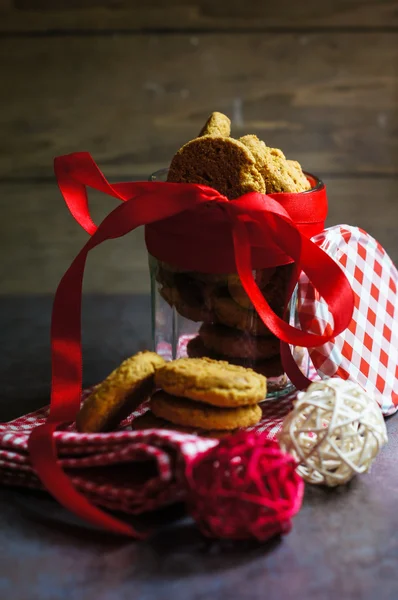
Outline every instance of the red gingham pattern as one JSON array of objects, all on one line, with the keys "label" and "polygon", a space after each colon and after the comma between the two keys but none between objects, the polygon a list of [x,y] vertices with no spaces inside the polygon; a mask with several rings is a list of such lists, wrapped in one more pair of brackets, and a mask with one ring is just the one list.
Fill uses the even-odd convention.
[{"label": "red gingham pattern", "polygon": [[[130,422],[147,409],[146,403],[122,423],[117,431],[103,434],[77,434],[73,425],[54,434],[60,464],[69,473],[74,486],[95,504],[109,509],[135,514],[150,510],[184,499],[183,471],[184,461],[216,445],[218,441],[166,430],[131,431]],[[42,485],[32,469],[27,449],[27,444],[30,431],[44,422],[48,414],[48,406],[37,411],[20,417],[8,423],[0,423],[0,482],[4,484],[42,489]],[[280,400],[267,401],[263,405],[263,419],[254,429],[267,432],[271,439],[279,432],[284,416],[290,411],[295,393]]]},{"label": "red gingham pattern", "polygon": [[[321,377],[336,376],[358,382],[367,392],[375,397],[385,415],[393,414],[398,408],[398,271],[380,244],[364,231],[356,227],[339,225],[326,230],[312,239],[340,264],[352,287],[355,298],[355,307],[351,323],[347,330],[323,346],[310,349],[311,360]],[[313,287],[305,274],[300,277],[298,296],[298,316],[302,327],[314,333],[325,333],[331,325],[331,317],[326,304]]]}]

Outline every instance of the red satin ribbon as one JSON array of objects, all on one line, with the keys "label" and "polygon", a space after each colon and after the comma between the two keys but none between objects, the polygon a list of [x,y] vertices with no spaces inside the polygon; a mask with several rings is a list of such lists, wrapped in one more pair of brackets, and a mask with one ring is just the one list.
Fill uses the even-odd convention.
[{"label": "red satin ribbon", "polygon": [[[57,427],[64,423],[73,422],[80,407],[82,387],[81,308],[83,275],[87,256],[90,250],[106,240],[121,237],[141,225],[158,227],[162,223],[168,228],[184,216],[187,223],[194,221],[197,213],[215,207],[228,227],[231,241],[233,269],[238,272],[243,285],[259,315],[270,330],[284,343],[311,347],[323,344],[346,329],[351,320],[354,304],[353,293],[348,281],[338,265],[307,237],[309,225],[323,226],[319,219],[325,208],[313,208],[311,222],[311,211],[307,205],[301,214],[305,213],[304,223],[298,225],[283,205],[272,197],[256,193],[247,194],[231,202],[211,188],[202,185],[147,182],[109,184],[88,153],[78,153],[55,159],[55,171],[60,189],[73,216],[91,236],[61,280],[54,298],[51,331],[52,357],[52,387],[50,411],[47,422],[33,430],[29,440],[29,450],[33,466],[44,485],[62,505],[91,523],[117,533],[139,538],[144,536],[132,527],[93,506],[73,486],[58,463],[53,435]],[[297,269],[305,271],[328,305],[334,320],[334,328],[330,335],[315,335],[294,328],[274,313],[261,293],[252,275],[252,243],[253,239],[262,252],[274,252],[296,263]],[[123,201],[97,228],[90,216],[86,189],[87,185]],[[286,201],[297,218],[300,207],[295,197]]]}]

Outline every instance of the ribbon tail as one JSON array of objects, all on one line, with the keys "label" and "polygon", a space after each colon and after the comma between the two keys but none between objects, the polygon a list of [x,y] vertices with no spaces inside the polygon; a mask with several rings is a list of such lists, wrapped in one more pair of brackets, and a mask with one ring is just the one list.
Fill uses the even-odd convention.
[{"label": "ribbon tail", "polygon": [[[296,362],[294,358],[291,346],[285,342],[280,341],[280,352],[283,369],[296,389],[300,390],[304,390],[311,384],[311,380],[304,374]],[[284,320],[290,319],[292,312],[296,310],[293,304],[296,300],[295,289],[299,280],[300,272],[296,264],[288,286],[285,303],[284,316]],[[307,358],[309,361],[309,355],[307,352]]]},{"label": "ribbon tail", "polygon": [[84,270],[88,253],[92,249],[107,240],[121,237],[139,226],[172,216],[208,200],[208,195],[189,185],[180,187],[175,184],[163,184],[163,194],[170,194],[167,202],[157,202],[158,192],[156,184],[147,183],[146,193],[137,196],[115,208],[104,220],[77,256],[62,278],[55,295],[53,307],[51,332],[52,372],[52,386],[50,412],[46,423],[35,428],[30,436],[28,445],[32,464],[47,490],[63,505],[71,511],[94,524],[117,533],[138,537],[143,537],[132,528],[90,504],[84,496],[76,490],[57,461],[56,447],[53,441],[53,434],[57,427],[64,423],[73,422],[80,407],[82,388],[81,308],[82,289]]},{"label": "ribbon tail", "polygon": [[284,342],[280,342],[280,346],[281,360],[284,371],[285,372],[296,389],[303,390],[307,388],[312,382],[301,370],[297,364],[292,353],[290,345]]},{"label": "ribbon tail", "polygon": [[[230,211],[236,266],[243,286],[261,319],[274,335],[285,343],[306,347],[315,347],[325,344],[348,327],[351,320],[354,307],[354,296],[351,286],[340,267],[320,248],[299,232],[295,225],[286,221],[284,217],[274,213],[270,215],[269,211],[265,211],[266,222],[271,232],[274,227],[274,236],[280,247],[296,264],[297,268],[306,272],[319,293],[325,298],[334,320],[334,327],[330,333],[323,335],[318,335],[306,332],[292,326],[275,314],[258,287],[252,275],[251,260],[251,249],[244,216],[235,213]],[[260,225],[266,236],[271,234],[262,222]]]}]

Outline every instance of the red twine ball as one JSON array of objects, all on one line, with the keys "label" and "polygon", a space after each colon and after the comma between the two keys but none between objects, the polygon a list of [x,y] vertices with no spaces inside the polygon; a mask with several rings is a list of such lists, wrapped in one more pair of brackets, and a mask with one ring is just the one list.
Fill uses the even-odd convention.
[{"label": "red twine ball", "polygon": [[291,528],[291,518],[300,510],[304,487],[303,479],[295,472],[297,464],[293,457],[281,450],[277,442],[267,439],[267,434],[251,432],[240,432],[223,439],[218,445],[195,458],[187,465],[186,473],[188,488],[188,509],[202,532],[209,537],[235,539],[247,539],[254,538],[261,541],[266,540],[277,534],[287,534]]}]

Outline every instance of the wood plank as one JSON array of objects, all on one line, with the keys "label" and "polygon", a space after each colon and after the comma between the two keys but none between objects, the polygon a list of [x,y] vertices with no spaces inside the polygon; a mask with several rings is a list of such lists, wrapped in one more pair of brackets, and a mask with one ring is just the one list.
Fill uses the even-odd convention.
[{"label": "wood plank", "polygon": [[[37,293],[50,293],[54,292],[62,276],[80,250],[88,239],[88,235],[78,226],[70,215],[55,184],[19,185],[0,185],[0,204],[3,217],[0,221],[0,237],[3,247],[8,249],[3,254],[0,263],[0,288],[2,294]],[[99,291],[104,293],[131,292],[139,293],[149,291],[149,278],[147,264],[147,254],[144,242],[144,232],[142,227],[123,239],[106,243],[92,251],[88,257],[84,287],[85,292]],[[94,221],[98,223],[119,203],[115,200],[97,192],[93,192],[89,197]]]},{"label": "wood plank", "polygon": [[398,116],[396,103],[398,84],[398,33],[366,34],[329,33],[325,34],[225,35],[221,43],[218,35],[109,37],[92,38],[74,37],[0,40],[0,69],[2,80],[0,91],[0,178],[51,177],[53,156],[80,150],[89,150],[109,176],[120,177],[142,176],[168,164],[176,150],[199,131],[211,110],[222,110],[232,117],[234,136],[255,132],[270,145],[282,148],[290,157],[301,161],[306,170],[321,173],[373,172],[398,175]]},{"label": "wood plank", "polygon": [[[87,239],[87,235],[70,217],[55,184],[2,184],[0,188],[0,203],[2,218],[0,222],[0,238],[7,251],[3,253],[0,263],[0,295],[53,293],[61,277]],[[381,178],[375,179],[369,178],[334,178],[327,181],[330,208],[329,212],[328,225],[343,223],[360,226],[371,233],[387,250],[394,261],[398,264],[398,241],[396,233],[396,225],[398,221],[398,204],[396,200],[396,180]],[[142,228],[119,240],[110,241],[92,252],[88,260],[84,288],[86,292],[117,293],[141,293],[149,291],[149,282],[146,252]],[[117,204],[114,200],[95,192],[89,196],[94,219],[97,223]]]},{"label": "wood plank", "polygon": [[333,0],[307,0],[303,2],[295,2],[291,0],[280,0],[276,2],[264,2],[264,0],[252,0],[249,4],[241,0],[230,1],[198,0],[194,1],[174,0],[148,0],[144,3],[138,0],[33,0],[2,0],[5,9],[0,22],[0,31],[46,31],[55,29],[60,31],[103,30],[121,29],[125,31],[141,31],[147,29],[157,29],[168,31],[191,29],[200,30],[257,30],[267,28],[280,28],[297,29],[311,27],[348,27],[356,29],[362,27],[393,27],[398,25],[398,0],[341,0],[337,3]]}]

